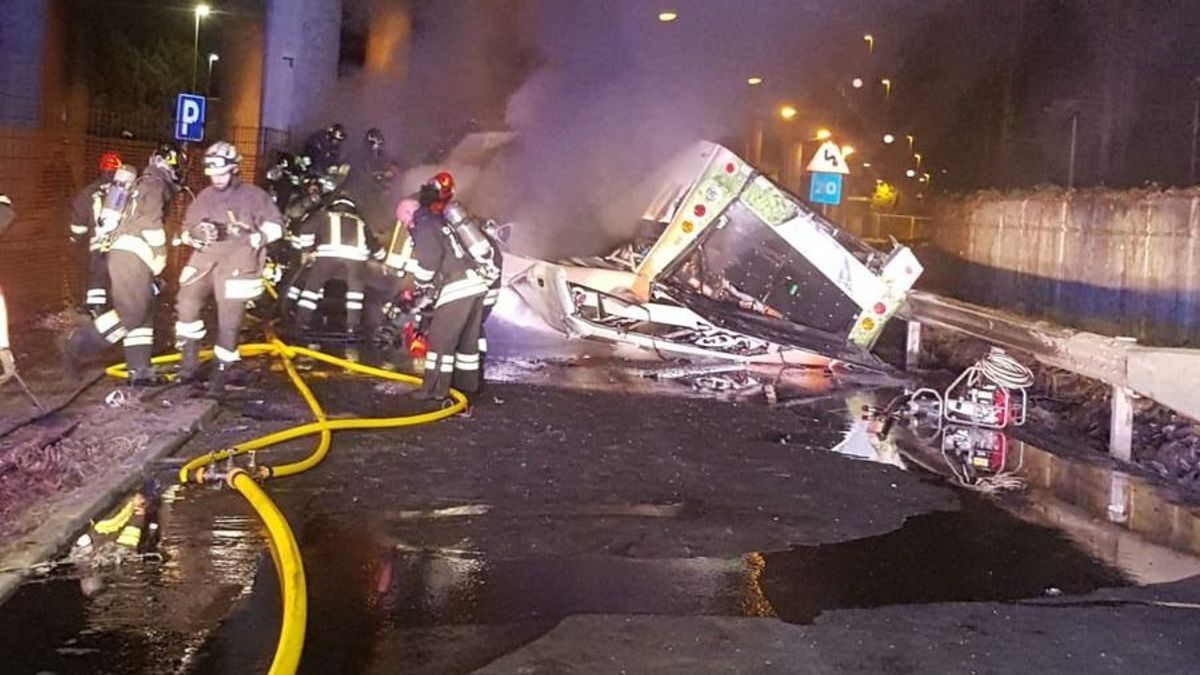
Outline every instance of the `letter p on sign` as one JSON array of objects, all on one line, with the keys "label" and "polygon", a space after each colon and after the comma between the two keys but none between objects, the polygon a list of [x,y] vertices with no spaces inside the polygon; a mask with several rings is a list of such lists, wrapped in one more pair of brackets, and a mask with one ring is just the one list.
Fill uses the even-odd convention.
[{"label": "letter p on sign", "polygon": [[175,134],[176,140],[182,141],[197,142],[203,140],[206,100],[203,96],[180,93],[177,100]]}]

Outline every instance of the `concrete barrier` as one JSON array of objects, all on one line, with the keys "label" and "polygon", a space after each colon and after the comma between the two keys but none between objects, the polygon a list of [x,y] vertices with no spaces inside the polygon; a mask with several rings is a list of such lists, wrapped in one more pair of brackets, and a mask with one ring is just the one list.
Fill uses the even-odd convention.
[{"label": "concrete barrier", "polygon": [[983,193],[943,203],[936,213],[928,268],[933,289],[971,302],[1007,309],[1091,331],[1137,337],[1140,342],[1169,346],[1197,346],[1200,342],[1200,190],[1176,191],[1046,190],[1015,194]]}]

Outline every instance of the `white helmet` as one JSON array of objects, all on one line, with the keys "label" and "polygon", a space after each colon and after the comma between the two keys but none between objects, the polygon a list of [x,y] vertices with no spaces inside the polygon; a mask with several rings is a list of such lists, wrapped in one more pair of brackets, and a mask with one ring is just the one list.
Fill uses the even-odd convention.
[{"label": "white helmet", "polygon": [[235,146],[226,141],[218,141],[210,146],[206,151],[203,160],[205,175],[212,176],[230,173],[236,173],[242,158]]}]

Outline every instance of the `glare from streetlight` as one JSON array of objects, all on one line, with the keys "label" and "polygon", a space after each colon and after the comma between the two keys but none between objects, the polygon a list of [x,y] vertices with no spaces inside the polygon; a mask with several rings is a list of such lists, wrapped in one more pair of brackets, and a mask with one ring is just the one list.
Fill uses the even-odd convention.
[{"label": "glare from streetlight", "polygon": [[855,77],[852,81],[852,86],[856,89],[860,89],[864,86],[864,82],[862,78]]},{"label": "glare from streetlight", "polygon": [[208,4],[200,3],[195,8],[195,13],[198,18],[204,18],[208,16],[211,12],[211,8]]},{"label": "glare from streetlight", "polygon": [[843,158],[851,156],[856,152],[855,148],[849,145],[845,145],[841,147],[841,151]]},{"label": "glare from streetlight", "polygon": [[798,111],[793,105],[783,105],[779,110],[780,117],[789,121],[797,117]]},{"label": "glare from streetlight", "polygon": [[905,175],[910,178],[914,178],[916,175],[916,171],[917,170],[909,168],[911,169],[906,170]]},{"label": "glare from streetlight", "polygon": [[217,53],[210,53],[208,56],[209,63],[211,64],[212,62],[219,61],[220,57]]},{"label": "glare from streetlight", "polygon": [[658,21],[665,23],[669,23],[674,21],[678,19],[678,13],[671,11],[663,11],[658,14]]},{"label": "glare from streetlight", "polygon": [[829,129],[825,128],[819,128],[816,133],[816,139],[821,141],[827,140],[832,137],[832,133]]},{"label": "glare from streetlight", "polygon": [[762,84],[763,78],[756,76],[752,76],[747,79],[747,84],[750,86],[756,86]]},{"label": "glare from streetlight", "polygon": [[895,142],[895,137],[892,133],[888,133],[883,136],[882,140],[886,144],[891,144]]},{"label": "glare from streetlight", "polygon": [[864,162],[861,166],[864,168],[872,168],[872,164],[868,162]]}]

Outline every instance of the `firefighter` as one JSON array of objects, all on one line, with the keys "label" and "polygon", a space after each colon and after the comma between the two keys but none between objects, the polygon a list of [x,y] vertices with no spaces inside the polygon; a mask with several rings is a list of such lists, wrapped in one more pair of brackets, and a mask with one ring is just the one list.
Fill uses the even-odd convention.
[{"label": "firefighter", "polygon": [[83,307],[95,317],[104,312],[109,304],[108,293],[110,284],[107,271],[106,254],[110,239],[97,231],[95,219],[99,212],[99,206],[115,172],[123,163],[119,154],[111,150],[102,154],[99,161],[100,176],[78,193],[72,202],[72,219],[69,227],[71,243],[78,245],[87,244],[89,253],[88,274],[88,284]]},{"label": "firefighter", "polygon": [[[6,305],[2,289],[0,289],[0,385],[16,376],[15,362],[9,343],[7,315]],[[11,200],[4,194],[0,192],[0,237],[4,234],[12,223],[14,216]]]},{"label": "firefighter", "polygon": [[414,215],[420,206],[416,198],[404,198],[396,205],[394,226],[388,238],[388,244],[383,253],[383,259],[377,263],[368,264],[365,285],[366,296],[364,309],[366,326],[375,332],[376,339],[381,342],[390,342],[394,337],[387,328],[389,320],[398,317],[403,311],[398,305],[401,300],[401,294],[412,289],[411,277],[407,274],[412,254],[412,240],[411,233]]},{"label": "firefighter", "polygon": [[323,296],[325,284],[334,279],[345,282],[346,333],[356,335],[361,324],[365,298],[364,283],[368,259],[382,260],[384,252],[359,214],[357,204],[345,194],[339,194],[333,198],[329,205],[310,216],[300,228],[300,242],[305,249],[313,252],[314,260],[306,275],[297,305],[296,322],[302,329],[309,329],[317,306]]},{"label": "firefighter", "polygon": [[482,229],[492,248],[492,254],[489,260],[494,270],[494,274],[484,299],[479,342],[478,347],[480,358],[479,380],[481,388],[485,380],[485,367],[487,358],[488,346],[486,331],[486,323],[494,310],[501,294],[503,258],[496,232],[497,227],[493,221],[489,221],[488,225]]},{"label": "firefighter", "polygon": [[106,262],[112,285],[114,307],[69,334],[63,346],[63,352],[69,373],[75,371],[78,364],[101,353],[111,344],[123,341],[130,384],[136,387],[162,384],[162,378],[154,372],[151,362],[154,340],[153,322],[155,299],[158,293],[157,277],[165,270],[167,259],[167,243],[164,222],[171,203],[180,190],[187,160],[186,154],[174,144],[164,142],[151,156],[144,173],[130,184],[126,196],[116,191],[125,189],[122,174],[135,174],[131,167],[123,166],[115,172],[113,186],[108,191],[97,220],[97,229],[105,232],[111,242]]},{"label": "firefighter", "polygon": [[436,295],[429,333],[422,388],[413,397],[424,400],[445,398],[451,386],[467,393],[475,393],[479,387],[479,341],[481,337],[483,304],[490,282],[469,250],[471,246],[459,238],[446,215],[453,203],[454,183],[451,174],[441,172],[422,187],[418,196],[420,207],[414,216],[412,273],[417,287],[431,296]]},{"label": "firefighter", "polygon": [[218,334],[214,348],[216,364],[209,382],[211,394],[223,394],[231,370],[240,360],[238,348],[240,330],[247,303],[262,294],[264,287],[262,272],[265,246],[283,237],[282,216],[266,191],[239,179],[241,155],[230,142],[218,141],[205,150],[204,170],[211,182],[188,207],[183,222],[183,240],[194,249],[180,276],[177,303],[176,339],[182,356],[180,380],[197,383],[200,344],[208,332],[201,314],[209,298],[215,296],[218,325]]},{"label": "firefighter", "polygon": [[334,123],[328,127],[313,134],[306,143],[304,152],[310,161],[312,170],[317,174],[323,174],[341,163],[341,147],[347,136],[344,127],[339,123]]}]

